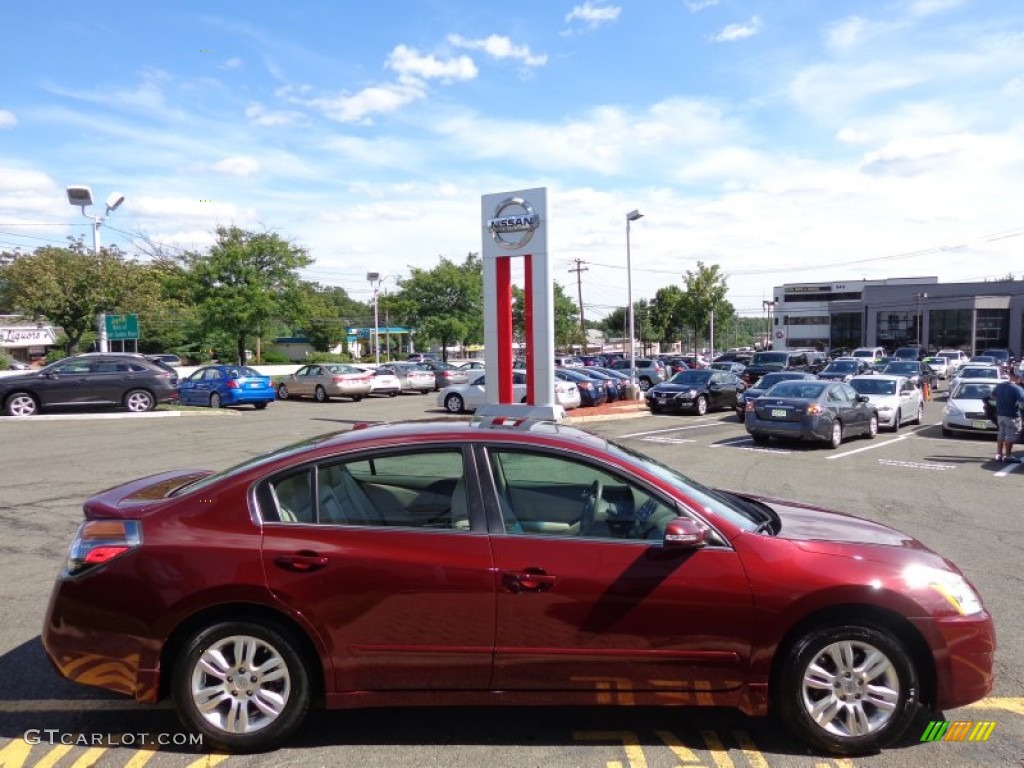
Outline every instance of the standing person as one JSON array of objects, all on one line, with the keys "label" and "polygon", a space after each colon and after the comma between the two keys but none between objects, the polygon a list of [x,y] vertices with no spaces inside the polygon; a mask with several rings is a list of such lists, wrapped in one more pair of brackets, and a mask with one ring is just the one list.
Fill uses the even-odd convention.
[{"label": "standing person", "polygon": [[1000,383],[993,389],[992,394],[996,407],[998,431],[997,438],[997,454],[994,460],[1004,462],[1021,463],[1021,459],[1012,455],[1012,448],[1021,430],[1022,423],[1021,416],[1021,410],[1024,405],[1024,389],[1020,385],[1020,378],[1018,372],[1011,367],[1009,373],[1009,380]]}]

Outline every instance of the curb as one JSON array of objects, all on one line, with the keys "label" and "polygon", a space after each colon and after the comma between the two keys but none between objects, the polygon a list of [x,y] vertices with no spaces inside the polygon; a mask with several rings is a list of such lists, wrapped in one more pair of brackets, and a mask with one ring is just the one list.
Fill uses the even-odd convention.
[{"label": "curb", "polygon": [[617,413],[573,416],[567,416],[562,423],[574,424],[631,419],[650,415],[650,411],[645,408],[630,412]]}]

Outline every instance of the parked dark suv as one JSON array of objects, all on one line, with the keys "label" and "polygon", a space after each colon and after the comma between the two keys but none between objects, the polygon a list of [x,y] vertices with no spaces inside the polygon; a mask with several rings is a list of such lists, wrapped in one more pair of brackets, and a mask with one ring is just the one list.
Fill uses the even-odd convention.
[{"label": "parked dark suv", "polygon": [[133,412],[151,411],[158,403],[177,400],[177,373],[163,362],[147,360],[143,355],[116,353],[87,353],[66,358],[34,372],[0,378],[0,406],[5,414],[12,416],[27,416],[37,414],[42,409],[76,406],[122,406]]},{"label": "parked dark suv", "polygon": [[808,371],[808,356],[807,352],[765,351],[755,353],[742,376],[749,387],[762,376],[768,373],[782,371]]}]

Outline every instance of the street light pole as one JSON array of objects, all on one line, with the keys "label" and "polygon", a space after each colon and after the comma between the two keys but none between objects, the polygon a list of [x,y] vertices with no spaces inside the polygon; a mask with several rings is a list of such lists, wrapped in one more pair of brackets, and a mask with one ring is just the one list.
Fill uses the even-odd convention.
[{"label": "street light pole", "polygon": [[635,346],[635,326],[631,279],[631,244],[630,227],[631,223],[643,217],[639,210],[634,210],[626,214],[627,273],[628,315],[629,330],[628,335],[630,354],[630,376],[633,394],[635,398],[637,385]]},{"label": "street light pole", "polygon": [[372,337],[372,341],[375,351],[375,362],[379,367],[380,361],[379,336],[379,317],[378,296],[381,280],[380,273],[374,272],[367,272],[367,279],[373,288],[374,320],[374,327]]}]

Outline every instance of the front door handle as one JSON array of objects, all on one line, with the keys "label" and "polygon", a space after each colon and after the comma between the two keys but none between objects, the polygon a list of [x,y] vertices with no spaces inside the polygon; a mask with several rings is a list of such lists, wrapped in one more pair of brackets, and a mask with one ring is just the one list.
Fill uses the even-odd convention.
[{"label": "front door handle", "polygon": [[502,576],[502,585],[505,590],[514,593],[532,592],[537,593],[545,591],[554,586],[556,582],[556,576],[548,575],[542,568],[527,568],[520,571],[503,571]]},{"label": "front door handle", "polygon": [[328,564],[328,558],[308,550],[306,551],[301,551],[293,555],[285,555],[274,557],[274,563],[280,568],[293,572],[304,573],[318,570],[324,567]]}]

